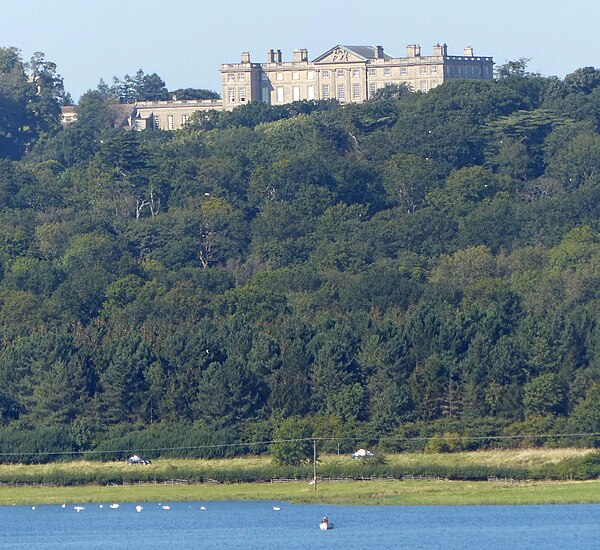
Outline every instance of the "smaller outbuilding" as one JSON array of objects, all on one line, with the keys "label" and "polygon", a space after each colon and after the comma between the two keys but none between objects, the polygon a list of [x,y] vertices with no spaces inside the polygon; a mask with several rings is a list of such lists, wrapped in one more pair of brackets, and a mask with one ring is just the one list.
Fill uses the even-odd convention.
[{"label": "smaller outbuilding", "polygon": [[375,455],[371,452],[367,450],[363,449],[358,449],[356,452],[352,453],[352,458],[369,458],[374,456]]},{"label": "smaller outbuilding", "polygon": [[127,463],[130,464],[139,464],[144,465],[151,464],[151,460],[141,457],[137,455],[132,455],[132,456],[128,458]]}]

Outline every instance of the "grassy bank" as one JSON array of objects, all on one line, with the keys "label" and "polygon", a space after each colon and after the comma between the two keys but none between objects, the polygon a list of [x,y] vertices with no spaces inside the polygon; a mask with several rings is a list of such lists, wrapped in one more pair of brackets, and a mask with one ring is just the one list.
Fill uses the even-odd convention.
[{"label": "grassy bank", "polygon": [[[148,466],[132,466],[122,462],[103,462],[81,461],[35,465],[10,464],[0,465],[0,482],[9,484],[0,488],[0,505],[105,502],[167,501],[196,500],[281,500],[301,503],[427,505],[593,503],[600,503],[600,481],[532,481],[513,483],[478,481],[414,481],[324,482],[319,484],[317,491],[305,482],[285,483],[254,482],[245,484],[239,480],[269,479],[283,473],[290,477],[309,477],[313,466],[293,469],[275,467],[267,456],[217,460],[157,460]],[[378,472],[443,474],[447,472],[474,472],[481,476],[516,472],[521,480],[533,472],[545,472],[556,468],[568,473],[568,466],[578,464],[595,455],[589,449],[528,449],[446,454],[406,453],[386,456],[383,464],[367,461],[353,460],[347,456],[330,455],[321,457],[318,466],[319,476],[355,472],[358,476]],[[202,483],[165,485],[160,480],[189,480],[193,481],[224,478],[226,482],[214,485]],[[13,487],[10,483],[49,484],[60,486],[35,486]]]},{"label": "grassy bank", "polygon": [[[318,464],[318,475],[324,477],[390,476],[397,478],[408,475],[439,476],[454,480],[482,481],[491,476],[525,479],[573,479],[583,480],[597,477],[596,470],[600,471],[600,465],[593,465],[584,471],[581,465],[586,458],[595,456],[590,449],[526,449],[470,452],[446,454],[405,453],[387,456],[382,459],[354,460],[350,456],[327,455],[320,457]],[[203,482],[214,480],[223,483],[238,483],[264,481],[276,478],[312,478],[312,465],[290,467],[275,465],[268,456],[204,460],[180,459],[159,459],[146,466],[131,466],[124,461],[112,462],[76,461],[70,462],[28,465],[20,464],[0,464],[0,483],[39,483],[61,485],[105,485],[129,483],[140,481],[188,480],[194,482]]]},{"label": "grassy bank", "polygon": [[173,486],[168,485],[113,486],[49,487],[12,487],[0,489],[0,505],[83,503],[196,501],[207,502],[218,500],[271,500],[295,503],[323,503],[343,505],[478,505],[600,503],[600,481],[586,482],[530,482],[518,484],[508,484],[484,482],[407,481],[379,482],[320,483],[317,490],[305,483],[273,484],[269,483]]}]

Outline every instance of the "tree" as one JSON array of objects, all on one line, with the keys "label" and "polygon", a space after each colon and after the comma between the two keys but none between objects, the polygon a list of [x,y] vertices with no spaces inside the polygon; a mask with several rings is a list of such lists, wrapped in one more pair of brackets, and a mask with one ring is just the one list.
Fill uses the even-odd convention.
[{"label": "tree", "polygon": [[144,341],[138,335],[127,335],[108,344],[106,363],[100,377],[100,383],[101,391],[99,396],[103,422],[107,425],[124,422],[148,421],[150,412],[147,393],[148,385],[144,372],[150,367],[154,360],[153,354]]},{"label": "tree", "polygon": [[539,416],[564,414],[566,402],[565,397],[565,391],[562,383],[556,374],[552,373],[544,373],[530,380],[524,387],[524,404],[525,414],[527,418]]},{"label": "tree", "polygon": [[376,90],[376,92],[368,99],[371,101],[378,101],[401,98],[411,92],[410,87],[406,84],[385,84],[385,86]]},{"label": "tree", "polygon": [[298,466],[306,462],[310,461],[313,456],[313,446],[310,440],[312,433],[311,427],[307,419],[295,417],[289,417],[282,421],[273,432],[273,437],[275,442],[271,444],[270,449],[272,458],[276,463],[291,466]]},{"label": "tree", "polygon": [[184,88],[185,89],[180,88],[169,92],[169,94],[173,99],[180,100],[191,100],[220,99],[220,95],[213,91],[206,89]]},{"label": "tree", "polygon": [[201,376],[196,411],[198,418],[213,423],[225,426],[238,424],[253,418],[264,403],[263,389],[255,374],[245,365],[235,360],[231,360],[221,364],[213,362]]},{"label": "tree", "polygon": [[600,70],[593,67],[584,67],[566,75],[563,81],[563,89],[565,93],[570,94],[574,93],[591,94],[600,84]]},{"label": "tree", "polygon": [[156,101],[169,99],[169,93],[165,86],[164,82],[156,73],[150,74],[145,74],[143,70],[139,69],[133,77],[127,74],[123,78],[122,80],[117,77],[113,77],[113,83],[110,89],[110,95],[116,98],[121,103],[126,104],[133,103],[137,101]]},{"label": "tree", "polygon": [[527,75],[526,67],[530,60],[530,58],[522,57],[516,60],[510,60],[503,64],[498,66],[495,71],[497,78],[523,77]]},{"label": "tree", "polygon": [[387,163],[384,174],[383,182],[388,198],[392,205],[397,205],[409,212],[413,212],[423,204],[426,194],[441,183],[441,171],[431,159],[422,159],[415,155],[401,154],[396,154]]}]

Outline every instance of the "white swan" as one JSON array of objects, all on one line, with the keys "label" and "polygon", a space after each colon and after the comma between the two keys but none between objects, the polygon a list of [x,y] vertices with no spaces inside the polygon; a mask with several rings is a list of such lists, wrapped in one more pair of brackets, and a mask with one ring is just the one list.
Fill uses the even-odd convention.
[{"label": "white swan", "polygon": [[142,511],[143,509],[143,507],[139,505],[138,504],[135,508],[138,513]]}]

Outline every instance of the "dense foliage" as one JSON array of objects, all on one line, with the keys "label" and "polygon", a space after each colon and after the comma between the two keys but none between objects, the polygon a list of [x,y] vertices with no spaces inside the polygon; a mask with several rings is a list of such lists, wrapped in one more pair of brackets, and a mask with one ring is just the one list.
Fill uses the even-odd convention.
[{"label": "dense foliage", "polygon": [[[100,91],[83,95],[77,123],[47,136],[20,161],[9,149],[0,162],[0,419],[4,435],[32,428],[67,431],[66,438],[80,449],[93,448],[117,434],[157,424],[230,434],[226,441],[266,441],[278,432],[335,437],[397,437],[397,441],[444,432],[497,435],[546,434],[530,443],[547,443],[547,434],[600,433],[600,329],[598,319],[600,280],[600,70],[583,67],[559,81],[507,67],[494,82],[453,81],[426,93],[389,93],[374,101],[342,107],[330,101],[279,106],[251,104],[232,111],[199,116],[179,132],[124,132],[111,129],[110,105]],[[572,436],[561,443],[595,445],[600,438]],[[7,64],[0,60],[4,83]]]}]

